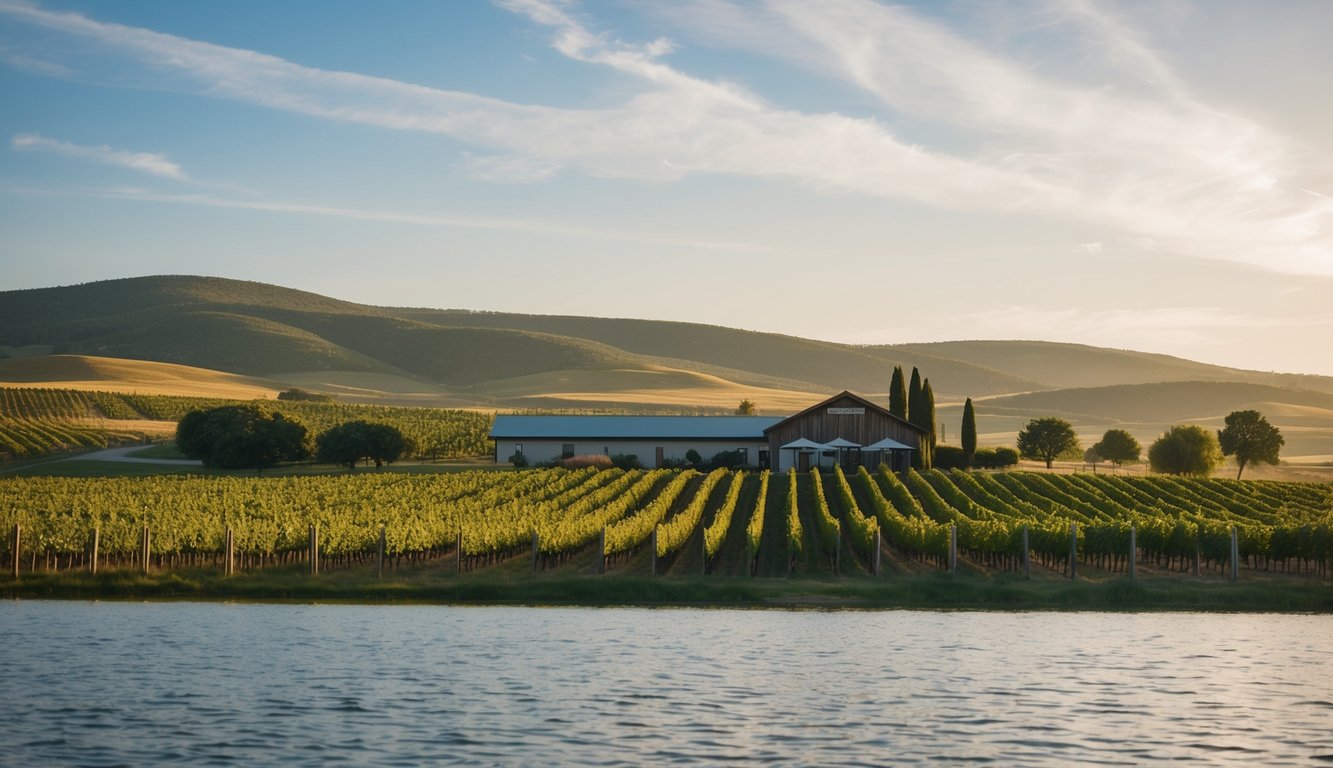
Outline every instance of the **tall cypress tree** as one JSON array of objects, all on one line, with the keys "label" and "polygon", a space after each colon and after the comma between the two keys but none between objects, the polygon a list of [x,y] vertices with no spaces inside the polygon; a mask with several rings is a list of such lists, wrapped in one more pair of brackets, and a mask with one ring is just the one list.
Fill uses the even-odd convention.
[{"label": "tall cypress tree", "polygon": [[919,425],[918,415],[921,411],[921,405],[920,400],[922,388],[921,385],[921,377],[917,368],[913,367],[907,392],[907,413],[906,417],[909,422]]},{"label": "tall cypress tree", "polygon": [[975,456],[977,445],[977,437],[974,407],[970,397],[965,400],[962,418],[961,433],[961,443],[964,456],[964,462],[967,467],[971,467]]},{"label": "tall cypress tree", "polygon": [[889,394],[889,409],[890,413],[905,420],[907,419],[908,409],[907,391],[902,365],[894,366]]},{"label": "tall cypress tree", "polygon": [[928,432],[923,442],[923,468],[930,469],[933,464],[933,453],[936,443],[937,424],[935,412],[935,400],[929,380],[925,379],[922,386],[921,400],[923,409],[922,426]]}]

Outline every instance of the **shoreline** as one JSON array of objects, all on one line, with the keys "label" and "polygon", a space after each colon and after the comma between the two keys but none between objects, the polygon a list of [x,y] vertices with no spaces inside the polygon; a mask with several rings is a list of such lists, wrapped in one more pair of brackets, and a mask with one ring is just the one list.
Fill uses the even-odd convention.
[{"label": "shoreline", "polygon": [[180,570],[150,574],[128,571],[40,573],[0,578],[0,599],[13,600],[213,601],[285,604],[318,603],[409,605],[753,608],[785,610],[959,610],[1149,612],[1264,612],[1333,614],[1333,581],[1296,577],[1251,578],[1237,583],[1179,576],[1130,579],[1118,576],[1097,581],[942,574],[896,575],[880,578],[794,578],[593,576],[589,575],[517,577],[494,574],[445,574],[429,568],[379,577],[356,570],[310,576],[299,568],[275,568],[225,577],[213,570]]}]

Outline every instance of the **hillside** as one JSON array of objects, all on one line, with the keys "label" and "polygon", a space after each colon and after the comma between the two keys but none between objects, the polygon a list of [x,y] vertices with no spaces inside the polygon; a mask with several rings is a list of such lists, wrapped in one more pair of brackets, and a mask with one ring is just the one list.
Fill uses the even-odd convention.
[{"label": "hillside", "polygon": [[[273,285],[208,277],[162,276],[115,280],[65,287],[0,292],[0,359],[0,382],[85,387],[77,382],[119,382],[117,389],[183,393],[182,386],[229,387],[240,383],[268,391],[291,385],[333,393],[346,402],[417,404],[455,407],[718,411],[748,397],[765,413],[790,413],[824,394],[845,388],[883,399],[893,365],[918,366],[934,385],[946,431],[963,396],[979,400],[984,443],[1008,442],[1026,417],[1064,413],[1088,433],[1123,423],[1146,437],[1177,421],[1215,422],[1231,410],[1253,406],[1266,413],[1289,435],[1290,455],[1333,456],[1333,378],[1237,370],[1157,354],[1039,341],[976,341],[860,346],[681,322],[367,306]],[[110,358],[185,366],[174,381],[154,378],[164,373],[110,369]]]}]

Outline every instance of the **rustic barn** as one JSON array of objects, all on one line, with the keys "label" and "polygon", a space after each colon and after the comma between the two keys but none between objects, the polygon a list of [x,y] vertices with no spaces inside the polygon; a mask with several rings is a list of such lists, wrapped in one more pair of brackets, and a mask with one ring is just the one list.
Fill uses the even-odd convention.
[{"label": "rustic barn", "polygon": [[886,408],[848,391],[844,391],[765,429],[768,455],[775,470],[784,471],[794,466],[801,472],[813,466],[830,466],[835,463],[848,467],[860,465],[875,466],[884,463],[896,470],[910,466],[913,451],[919,450],[926,431],[890,413]]}]

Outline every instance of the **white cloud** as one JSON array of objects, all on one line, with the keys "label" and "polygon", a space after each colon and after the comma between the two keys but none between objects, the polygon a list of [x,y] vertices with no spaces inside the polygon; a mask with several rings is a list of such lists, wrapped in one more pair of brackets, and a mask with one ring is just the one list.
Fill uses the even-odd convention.
[{"label": "white cloud", "polygon": [[967,147],[946,149],[904,142],[879,119],[800,111],[769,101],[739,84],[696,77],[666,63],[676,45],[664,36],[636,45],[595,30],[571,3],[503,0],[502,6],[552,31],[552,48],[572,60],[615,70],[629,78],[632,95],[616,106],[580,109],[518,103],[351,73],[306,67],[277,57],[47,10],[20,0],[0,0],[0,15],[79,38],[95,49],[138,64],[143,85],[232,99],[329,119],[447,135],[494,153],[467,161],[478,176],[511,182],[547,180],[564,168],[592,176],[670,182],[692,174],[725,174],[778,179],[974,213],[1024,213],[1090,222],[1173,253],[1254,264],[1297,273],[1333,274],[1333,202],[1302,191],[1332,187],[1327,160],[1254,122],[1200,100],[1131,25],[1090,3],[1072,0],[1040,6],[1039,23],[1067,28],[1100,53],[1099,66],[1132,89],[1058,81],[1004,52],[993,52],[959,31],[911,9],[862,0],[770,0],[756,4],[703,0],[664,11],[688,30],[735,49],[787,59],[857,87],[881,103],[889,120],[902,114],[927,125],[948,125]]},{"label": "white cloud", "polygon": [[91,146],[69,143],[30,133],[15,135],[11,140],[11,148],[21,151],[31,151],[48,152],[68,157],[110,165],[169,179],[184,181],[189,179],[179,166],[162,154],[117,150],[105,145]]}]

